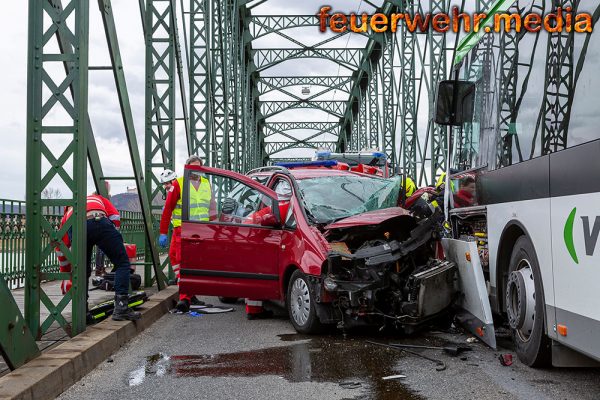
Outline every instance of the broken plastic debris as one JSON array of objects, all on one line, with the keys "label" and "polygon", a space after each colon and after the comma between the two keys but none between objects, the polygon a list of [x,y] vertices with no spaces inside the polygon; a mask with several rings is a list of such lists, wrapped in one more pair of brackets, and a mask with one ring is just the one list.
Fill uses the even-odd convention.
[{"label": "broken plastic debris", "polygon": [[400,375],[400,374],[398,375],[394,375],[388,376],[381,378],[384,380],[390,380],[395,379],[406,378],[406,376],[404,375]]},{"label": "broken plastic debris", "polygon": [[359,387],[362,385],[361,382],[355,381],[349,381],[345,382],[341,382],[339,385],[343,388],[350,389],[354,389]]},{"label": "broken plastic debris", "polygon": [[512,354],[501,354],[499,357],[500,363],[504,366],[511,366],[513,363]]},{"label": "broken plastic debris", "polygon": [[202,314],[194,311],[190,311],[192,312],[189,312],[189,315],[193,317],[197,317],[202,316]]},{"label": "broken plastic debris", "polygon": [[478,339],[474,337],[470,337],[466,339],[466,342],[469,343],[475,343],[477,340]]}]

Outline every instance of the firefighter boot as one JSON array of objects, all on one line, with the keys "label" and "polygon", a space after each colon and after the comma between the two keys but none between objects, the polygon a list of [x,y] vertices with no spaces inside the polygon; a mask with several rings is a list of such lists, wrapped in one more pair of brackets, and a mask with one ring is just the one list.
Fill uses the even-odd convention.
[{"label": "firefighter boot", "polygon": [[135,311],[129,308],[128,302],[129,300],[128,295],[115,295],[115,306],[112,318],[113,320],[118,321],[131,320],[129,321],[137,320],[141,318],[141,313]]},{"label": "firefighter boot", "polygon": [[176,309],[181,312],[184,313],[185,313],[189,312],[190,308],[190,302],[189,300],[184,298],[185,299],[181,299],[176,305]]}]

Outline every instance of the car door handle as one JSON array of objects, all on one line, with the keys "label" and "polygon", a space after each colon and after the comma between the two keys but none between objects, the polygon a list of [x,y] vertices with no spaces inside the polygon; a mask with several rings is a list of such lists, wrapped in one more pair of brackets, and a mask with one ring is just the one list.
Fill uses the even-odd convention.
[{"label": "car door handle", "polygon": [[199,235],[194,234],[189,238],[185,239],[192,244],[199,244],[204,240],[202,239],[201,239]]}]

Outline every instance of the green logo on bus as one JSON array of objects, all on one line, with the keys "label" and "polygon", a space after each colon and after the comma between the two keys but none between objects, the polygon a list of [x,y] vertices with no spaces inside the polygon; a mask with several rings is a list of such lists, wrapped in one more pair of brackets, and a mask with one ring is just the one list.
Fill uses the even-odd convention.
[{"label": "green logo on bus", "polygon": [[[589,216],[581,216],[584,242],[585,242],[585,250],[587,256],[593,256],[595,251],[596,246],[600,232],[600,216],[596,216],[593,225],[590,230],[590,225]],[[571,211],[565,223],[564,230],[564,239],[565,245],[571,257],[576,264],[579,264],[578,258],[574,243],[573,230],[577,208],[575,206]]]},{"label": "green logo on bus", "polygon": [[565,224],[564,229],[564,241],[568,251],[570,255],[576,264],[579,264],[578,259],[574,245],[573,238],[573,228],[576,211],[576,207],[574,207],[568,217]]}]

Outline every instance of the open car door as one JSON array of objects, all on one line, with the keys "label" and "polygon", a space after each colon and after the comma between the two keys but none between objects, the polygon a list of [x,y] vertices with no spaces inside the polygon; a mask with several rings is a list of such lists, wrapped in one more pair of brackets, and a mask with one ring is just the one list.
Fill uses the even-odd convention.
[{"label": "open car door", "polygon": [[206,167],[186,166],[182,196],[182,213],[180,291],[185,294],[248,298],[263,300],[280,298],[278,266],[278,257],[282,233],[276,192],[238,173]]}]

